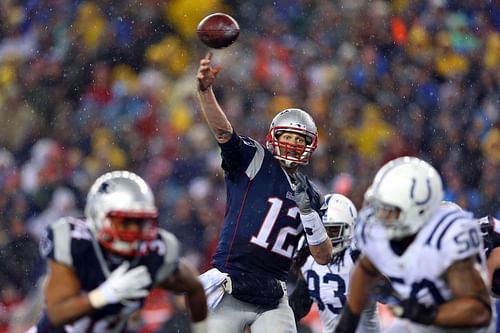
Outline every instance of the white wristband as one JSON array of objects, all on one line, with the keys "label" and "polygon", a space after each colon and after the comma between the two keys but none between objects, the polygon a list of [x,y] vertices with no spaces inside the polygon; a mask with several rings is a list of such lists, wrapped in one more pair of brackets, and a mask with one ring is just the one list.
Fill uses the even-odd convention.
[{"label": "white wristband", "polygon": [[105,296],[100,288],[97,288],[88,293],[88,295],[89,301],[93,308],[97,309],[101,308],[107,304],[108,303]]},{"label": "white wristband", "polygon": [[206,319],[203,320],[198,322],[193,322],[191,328],[191,332],[194,333],[207,333],[208,331],[208,323]]},{"label": "white wristband", "polygon": [[300,214],[300,216],[305,232],[307,241],[309,245],[318,245],[325,241],[328,237],[326,230],[319,215],[315,210],[311,213],[306,215]]}]

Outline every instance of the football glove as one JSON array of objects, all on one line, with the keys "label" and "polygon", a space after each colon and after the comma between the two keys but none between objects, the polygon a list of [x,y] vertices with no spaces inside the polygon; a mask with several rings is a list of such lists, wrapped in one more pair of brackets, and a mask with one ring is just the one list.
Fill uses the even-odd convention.
[{"label": "football glove", "polygon": [[151,284],[152,280],[150,275],[145,266],[139,266],[129,270],[129,262],[125,262],[113,271],[106,281],[105,281],[97,288],[88,293],[89,300],[92,306],[96,309],[104,307],[105,305],[118,303],[125,300],[141,298],[146,297],[149,293],[147,287]]},{"label": "football glove", "polygon": [[390,307],[393,313],[397,316],[402,318],[406,318],[412,321],[425,325],[431,325],[437,315],[437,307],[433,305],[427,305],[419,303],[416,299],[405,299],[398,305],[394,305]]},{"label": "football glove", "polygon": [[296,185],[294,196],[294,200],[301,214],[306,215],[310,214],[314,211],[311,205],[311,199],[307,190],[308,185],[307,184],[307,180],[303,174],[297,172],[295,175]]}]

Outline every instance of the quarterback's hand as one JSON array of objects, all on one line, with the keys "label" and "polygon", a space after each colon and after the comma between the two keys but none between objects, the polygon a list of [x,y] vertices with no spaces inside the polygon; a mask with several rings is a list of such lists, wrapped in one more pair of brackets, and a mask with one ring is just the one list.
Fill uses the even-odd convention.
[{"label": "quarterback's hand", "polygon": [[97,309],[109,304],[113,304],[118,303],[124,300],[131,299],[142,298],[147,296],[149,292],[147,288],[152,282],[151,277],[145,266],[139,266],[127,271],[129,267],[129,262],[125,262],[113,271],[106,281],[105,281],[97,288],[92,291],[88,294],[89,300],[92,306]]},{"label": "quarterback's hand", "polygon": [[294,194],[294,200],[299,210],[302,215],[307,215],[311,214],[314,210],[311,206],[311,199],[307,191],[307,180],[303,174],[297,172],[295,174],[296,186]]},{"label": "quarterback's hand", "polygon": [[211,67],[212,52],[208,52],[204,58],[200,60],[200,64],[197,75],[198,85],[198,91],[205,91],[211,87],[217,75],[222,68],[219,66]]},{"label": "quarterback's hand", "polygon": [[399,305],[389,306],[394,314],[399,317],[406,318],[414,322],[426,325],[431,325],[437,315],[437,307],[432,305],[425,305],[420,303],[416,300],[412,299],[405,299]]}]

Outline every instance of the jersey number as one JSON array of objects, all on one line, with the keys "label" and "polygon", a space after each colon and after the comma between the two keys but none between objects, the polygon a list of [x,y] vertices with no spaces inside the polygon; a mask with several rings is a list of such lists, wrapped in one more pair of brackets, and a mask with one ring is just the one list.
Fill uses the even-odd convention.
[{"label": "jersey number", "polygon": [[[269,245],[269,237],[274,226],[278,218],[281,209],[283,205],[283,201],[277,198],[269,198],[268,201],[271,205],[258,233],[256,236],[252,236],[250,242],[264,248],[268,249]],[[271,251],[291,259],[296,246],[289,245],[284,249],[284,244],[288,235],[297,235],[301,232],[302,226],[301,224],[296,228],[294,228],[289,226],[281,228],[275,241],[271,249]],[[287,216],[296,219],[299,213],[298,207],[292,207],[287,211]]]},{"label": "jersey number", "polygon": [[326,304],[322,301],[320,293],[320,277],[316,272],[312,270],[308,270],[306,280],[308,287],[310,297],[314,299],[317,304],[320,311],[324,311],[326,307],[334,314],[340,314],[345,304],[346,300],[346,287],[344,279],[340,276],[332,273],[328,273],[323,276],[323,283],[327,284],[331,281],[336,283],[337,287],[333,293],[334,297],[338,300],[337,304]]},{"label": "jersey number", "polygon": [[480,237],[478,231],[475,229],[469,229],[468,231],[464,231],[459,234],[453,238],[456,243],[460,246],[459,252],[460,254],[465,252],[472,248],[473,249],[474,249],[480,246]]},{"label": "jersey number", "polygon": [[[437,286],[430,280],[425,278],[417,282],[413,282],[411,286],[411,290],[409,298],[416,299],[418,300],[418,295],[422,289],[426,289],[431,296],[435,304],[439,305],[445,302],[444,298],[441,294]],[[404,283],[404,281],[399,282],[399,279],[392,278],[393,283]]]}]

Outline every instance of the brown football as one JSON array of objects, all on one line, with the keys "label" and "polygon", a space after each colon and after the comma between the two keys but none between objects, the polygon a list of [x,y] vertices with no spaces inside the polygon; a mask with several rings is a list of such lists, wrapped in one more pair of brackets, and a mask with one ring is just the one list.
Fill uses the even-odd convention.
[{"label": "brown football", "polygon": [[198,25],[197,30],[198,37],[207,47],[218,49],[227,47],[237,40],[240,30],[239,25],[235,19],[228,15],[223,13],[214,13],[203,18]]}]

